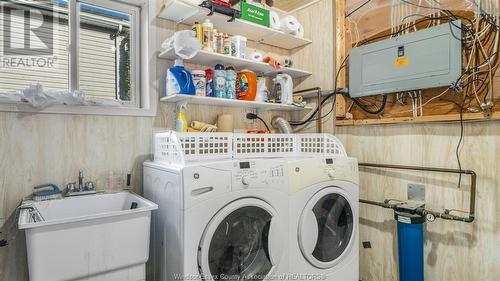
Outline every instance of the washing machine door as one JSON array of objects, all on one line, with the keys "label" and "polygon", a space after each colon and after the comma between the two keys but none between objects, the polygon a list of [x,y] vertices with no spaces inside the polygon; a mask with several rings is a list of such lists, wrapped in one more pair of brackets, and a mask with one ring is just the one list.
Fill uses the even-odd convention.
[{"label": "washing machine door", "polygon": [[338,264],[349,251],[353,243],[355,227],[355,221],[352,207],[353,205],[348,196],[342,189],[333,186],[324,188],[315,194],[307,203],[303,211],[299,222],[298,233],[298,242],[303,255],[309,263],[318,268],[323,269],[328,269]]},{"label": "washing machine door", "polygon": [[282,242],[278,235],[279,222],[276,211],[267,203],[261,200],[253,198],[246,198],[232,202],[217,213],[206,228],[201,241],[198,253],[198,261],[200,272],[204,280],[220,280],[224,279],[237,280],[268,280],[279,262],[279,258],[282,253]]}]

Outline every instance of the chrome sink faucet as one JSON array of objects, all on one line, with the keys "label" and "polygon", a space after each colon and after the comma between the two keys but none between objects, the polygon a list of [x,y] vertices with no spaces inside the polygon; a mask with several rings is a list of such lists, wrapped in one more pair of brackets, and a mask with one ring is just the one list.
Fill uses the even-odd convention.
[{"label": "chrome sink faucet", "polygon": [[79,170],[78,179],[78,186],[77,188],[76,182],[71,182],[66,185],[66,196],[74,196],[79,195],[92,194],[96,193],[95,189],[95,185],[94,182],[90,181],[84,184],[84,177],[83,170]]},{"label": "chrome sink faucet", "polygon": [[84,187],[83,180],[84,179],[83,172],[82,170],[79,171],[78,182],[78,187],[80,192],[84,191]]}]

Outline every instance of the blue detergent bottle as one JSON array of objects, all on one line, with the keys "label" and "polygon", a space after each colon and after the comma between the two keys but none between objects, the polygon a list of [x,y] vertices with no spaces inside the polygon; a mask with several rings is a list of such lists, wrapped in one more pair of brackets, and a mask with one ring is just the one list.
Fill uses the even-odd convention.
[{"label": "blue detergent bottle", "polygon": [[224,70],[224,66],[218,63],[215,67],[213,80],[214,88],[214,96],[218,98],[225,98],[226,96],[226,71]]},{"label": "blue detergent bottle", "polygon": [[195,95],[196,90],[192,79],[191,72],[184,68],[183,61],[181,60],[176,60],[174,66],[167,71],[166,88],[166,96],[178,94]]},{"label": "blue detergent bottle", "polygon": [[226,98],[229,99],[237,99],[236,94],[236,84],[237,74],[233,67],[227,67],[226,70]]}]

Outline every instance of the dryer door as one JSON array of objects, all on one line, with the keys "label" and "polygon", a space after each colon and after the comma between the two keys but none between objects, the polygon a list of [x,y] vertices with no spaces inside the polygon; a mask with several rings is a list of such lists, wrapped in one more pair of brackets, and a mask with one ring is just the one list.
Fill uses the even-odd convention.
[{"label": "dryer door", "polygon": [[303,211],[299,222],[298,231],[298,242],[303,255],[313,266],[323,269],[331,268],[340,262],[345,254],[349,252],[355,232],[354,216],[352,208],[353,205],[348,196],[343,190],[337,187],[326,187],[315,194],[307,203]]},{"label": "dryer door", "polygon": [[267,280],[274,270],[279,261],[281,255],[282,247],[277,231],[279,224],[276,211],[266,202],[253,198],[246,198],[237,200],[226,206],[217,213],[208,225],[202,237],[198,253],[198,261],[200,273],[205,280],[220,280],[224,279],[239,280]]}]

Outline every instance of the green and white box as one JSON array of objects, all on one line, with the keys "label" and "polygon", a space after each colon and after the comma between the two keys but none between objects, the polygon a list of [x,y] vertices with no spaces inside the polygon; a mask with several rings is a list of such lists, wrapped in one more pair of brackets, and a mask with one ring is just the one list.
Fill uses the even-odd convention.
[{"label": "green and white box", "polygon": [[270,23],[269,10],[258,7],[250,4],[244,1],[243,0],[240,4],[241,19],[242,19],[261,25],[268,27],[270,26]]}]

